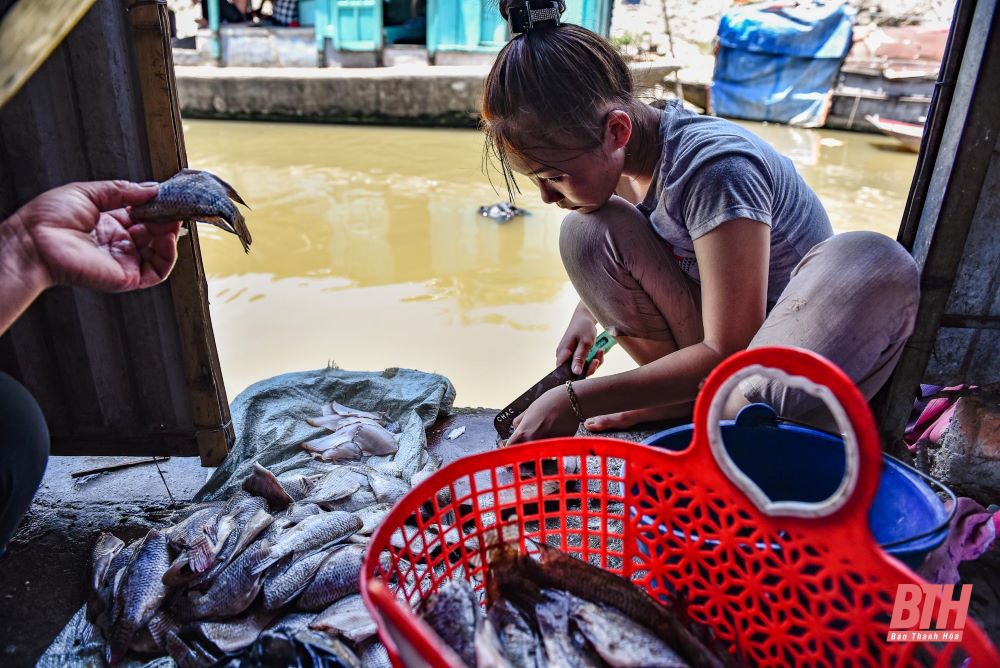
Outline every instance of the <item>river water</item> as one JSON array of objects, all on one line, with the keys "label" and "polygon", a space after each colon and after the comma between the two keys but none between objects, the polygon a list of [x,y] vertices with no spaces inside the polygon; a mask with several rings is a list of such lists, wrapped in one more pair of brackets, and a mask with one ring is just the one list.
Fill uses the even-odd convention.
[{"label": "river water", "polygon": [[[456,405],[501,408],[554,367],[554,351],[577,301],[558,256],[559,209],[542,204],[527,182],[518,203],[532,214],[501,225],[476,214],[478,206],[503,200],[501,178],[494,189],[482,168],[482,138],[477,131],[184,120],[189,166],[213,171],[232,183],[252,208],[246,215],[255,242],[246,256],[235,238],[207,225],[199,228],[217,344],[230,400],[254,381],[281,373],[333,365],[352,370],[380,370],[394,365],[445,374],[458,388]],[[826,206],[836,230],[872,229],[895,237],[917,157],[896,149],[889,139],[874,135],[748,123],[750,128],[791,158]],[[600,373],[618,372],[634,366],[621,349],[614,349]]]}]

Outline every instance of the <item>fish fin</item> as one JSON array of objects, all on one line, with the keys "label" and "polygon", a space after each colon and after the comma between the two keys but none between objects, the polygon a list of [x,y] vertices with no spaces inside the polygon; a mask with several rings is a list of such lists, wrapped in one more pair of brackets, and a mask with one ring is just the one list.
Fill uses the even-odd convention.
[{"label": "fish fin", "polygon": [[213,555],[212,546],[207,536],[204,539],[199,541],[197,545],[191,546],[188,551],[189,565],[192,572],[200,574],[208,570],[213,565],[215,560]]},{"label": "fish fin", "polygon": [[168,633],[177,631],[179,627],[176,621],[164,611],[160,610],[153,615],[147,624],[147,628],[155,643],[160,649],[165,649],[165,640]]},{"label": "fish fin", "polygon": [[244,201],[234,188],[228,183],[216,175],[209,172],[205,173],[219,183],[225,190],[228,197],[249,209],[250,208]]},{"label": "fish fin", "polygon": [[197,218],[198,221],[208,223],[216,226],[225,231],[235,235],[239,238],[244,249],[245,253],[249,253],[249,248],[252,242],[252,238],[248,228],[246,227],[245,220],[242,214],[237,209],[233,220],[229,221],[220,216],[201,216]]},{"label": "fish fin", "polygon": [[250,574],[255,576],[259,575],[286,556],[288,555],[279,552],[273,554],[270,548],[269,548],[263,551],[263,556],[255,563],[250,568]]}]

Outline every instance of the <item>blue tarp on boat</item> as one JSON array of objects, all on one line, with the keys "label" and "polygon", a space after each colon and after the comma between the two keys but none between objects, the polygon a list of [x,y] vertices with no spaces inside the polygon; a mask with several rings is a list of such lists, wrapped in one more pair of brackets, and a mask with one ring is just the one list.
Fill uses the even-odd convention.
[{"label": "blue tarp on boat", "polygon": [[840,2],[786,6],[764,3],[733,9],[722,17],[718,33],[719,46],[709,100],[710,112],[717,115],[754,120],[782,122],[802,126],[818,126],[823,124],[829,107],[830,94],[842,59],[850,49],[853,9]]}]

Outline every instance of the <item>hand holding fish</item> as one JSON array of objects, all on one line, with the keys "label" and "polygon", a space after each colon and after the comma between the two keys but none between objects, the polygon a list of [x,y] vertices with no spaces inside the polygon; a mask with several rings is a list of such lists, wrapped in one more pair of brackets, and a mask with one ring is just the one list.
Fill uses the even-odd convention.
[{"label": "hand holding fish", "polygon": [[42,288],[54,285],[68,285],[112,292],[120,292],[150,287],[166,279],[174,265],[177,255],[176,243],[180,222],[148,226],[134,221],[127,207],[142,204],[156,195],[157,187],[122,181],[75,182],[43,193],[18,210],[4,225],[11,225],[17,252],[32,260]]},{"label": "hand holding fish", "polygon": [[135,221],[126,207],[142,204],[157,194],[157,187],[122,181],[99,181],[69,184],[43,193],[26,204],[0,225],[0,335],[4,332],[43,291],[52,285],[67,285],[114,292],[119,292],[154,286],[167,278],[176,260],[179,222],[174,221],[148,226]]}]

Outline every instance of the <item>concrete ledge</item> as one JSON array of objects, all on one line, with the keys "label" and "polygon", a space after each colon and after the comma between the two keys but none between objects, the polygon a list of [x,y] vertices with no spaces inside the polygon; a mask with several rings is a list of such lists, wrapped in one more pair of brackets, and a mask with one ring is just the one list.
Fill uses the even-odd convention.
[{"label": "concrete ledge", "polygon": [[[350,67],[313,68],[205,67],[176,66],[175,71],[182,112],[189,117],[236,119],[366,123],[470,127],[477,125],[484,80],[489,70],[489,63],[481,65],[448,66]],[[632,71],[640,86],[649,90],[677,67],[670,63],[636,63]],[[418,59],[422,52],[414,51]]]},{"label": "concrete ledge", "polygon": [[240,119],[403,124],[475,127],[486,69],[479,67],[350,68],[245,68],[185,67],[179,66],[175,69],[182,112],[189,117]]}]

